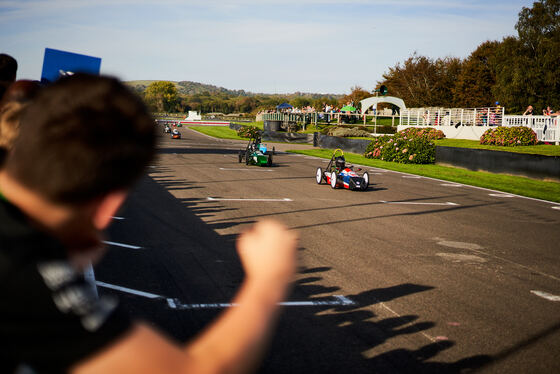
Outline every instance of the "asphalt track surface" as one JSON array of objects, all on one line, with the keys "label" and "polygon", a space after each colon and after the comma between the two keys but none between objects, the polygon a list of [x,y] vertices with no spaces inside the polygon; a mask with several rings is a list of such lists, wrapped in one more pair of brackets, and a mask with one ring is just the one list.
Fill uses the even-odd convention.
[{"label": "asphalt track surface", "polygon": [[[161,137],[158,157],[132,194],[107,233],[108,241],[130,246],[111,245],[111,251],[95,269],[99,292],[116,293],[134,317],[143,318],[182,343],[200,332],[230,302],[244,275],[235,251],[235,235],[261,218],[277,219],[300,233],[299,268],[293,289],[260,372],[267,373],[415,373],[423,372],[560,373],[560,211],[556,204],[368,167],[372,182],[367,191],[332,190],[328,184],[316,185],[315,171],[325,160],[280,152],[274,157],[275,167],[263,168],[238,163],[237,154],[246,142],[218,140],[184,129],[181,141]],[[290,146],[274,145],[282,150]]]}]

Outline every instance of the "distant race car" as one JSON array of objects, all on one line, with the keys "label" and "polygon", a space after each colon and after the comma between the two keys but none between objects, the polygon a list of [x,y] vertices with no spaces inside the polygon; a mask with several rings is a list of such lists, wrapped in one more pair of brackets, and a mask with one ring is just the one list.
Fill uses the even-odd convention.
[{"label": "distant race car", "polygon": [[172,130],[171,134],[171,138],[174,139],[181,139],[181,134],[176,128]]},{"label": "distant race car", "polygon": [[255,136],[257,137],[251,138],[245,150],[239,151],[238,159],[240,164],[244,160],[245,160],[246,165],[272,166],[272,156],[275,152],[274,146],[270,152],[265,144],[261,144],[261,140],[260,136]]},{"label": "distant race car", "polygon": [[[320,167],[316,169],[316,180],[317,184],[321,184],[324,181],[329,184],[333,189],[338,188],[343,188],[353,190],[367,190],[370,181],[368,172],[364,172],[361,176],[356,173],[351,165],[346,165],[345,159],[342,150],[336,148],[325,170]],[[359,172],[361,169],[357,169]]]}]

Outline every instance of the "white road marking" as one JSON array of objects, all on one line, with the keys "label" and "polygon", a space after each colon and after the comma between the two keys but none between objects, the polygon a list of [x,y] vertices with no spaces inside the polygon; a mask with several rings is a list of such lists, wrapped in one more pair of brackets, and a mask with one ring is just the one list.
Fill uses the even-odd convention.
[{"label": "white road marking", "polygon": [[445,184],[440,184],[441,186],[448,187],[460,187],[464,186],[460,184],[447,183],[443,183]]},{"label": "white road marking", "polygon": [[161,295],[140,291],[125,287],[119,286],[114,285],[99,281],[95,281],[97,285],[102,287],[111,289],[127,293],[152,299],[163,298]]},{"label": "white road marking", "polygon": [[265,172],[272,172],[275,170],[269,169],[265,169],[247,168],[224,168],[220,167],[219,170],[230,171],[246,171]]},{"label": "white road marking", "polygon": [[559,210],[560,210],[560,206],[553,206],[552,209]]},{"label": "white road marking", "polygon": [[111,217],[116,220],[123,220],[126,218],[123,217],[115,216]]},{"label": "white road marking", "polygon": [[[111,284],[100,281],[95,282],[98,286],[151,299],[165,299],[169,307],[173,309],[211,309],[233,307],[239,305],[232,303],[212,303],[190,304],[185,304],[174,298],[168,298],[160,295]],[[350,299],[342,295],[333,295],[334,300],[319,300],[278,302],[278,305],[285,306],[294,306],[298,307],[305,306],[337,306],[356,305],[356,303]]]},{"label": "white road marking", "polygon": [[207,200],[212,201],[249,201],[270,202],[290,202],[294,200],[287,198],[280,199],[276,199],[270,198],[272,199],[260,198],[219,198],[207,197]]},{"label": "white road marking", "polygon": [[558,302],[560,301],[560,296],[553,295],[549,293],[541,291],[533,290],[530,291],[530,292],[535,295],[540,297],[551,301]]},{"label": "white road marking", "polygon": [[411,175],[411,176],[406,175],[401,178],[412,179],[420,179],[423,177],[419,176],[415,176]]},{"label": "white road marking", "polygon": [[103,241],[103,243],[114,246],[116,246],[133,249],[140,249],[143,247],[138,246],[121,243],[109,241]]},{"label": "white road marking", "polygon": [[[345,296],[339,295],[335,295],[332,297],[336,300],[324,300],[302,301],[287,301],[278,303],[278,305],[292,307],[315,306],[336,306],[355,305],[356,303]],[[230,303],[215,303],[193,304],[184,304],[178,301],[177,299],[167,298],[168,306],[173,309],[185,310],[186,309],[218,309],[238,306],[240,304]]]},{"label": "white road marking", "polygon": [[386,204],[390,204],[409,205],[425,205],[446,206],[458,206],[459,204],[451,202],[438,203],[434,202],[398,202],[384,201],[380,200],[379,202]]},{"label": "white road marking", "polygon": [[514,195],[501,193],[495,193],[497,194],[491,193],[493,194],[489,194],[489,196],[504,198],[511,198],[515,197]]}]

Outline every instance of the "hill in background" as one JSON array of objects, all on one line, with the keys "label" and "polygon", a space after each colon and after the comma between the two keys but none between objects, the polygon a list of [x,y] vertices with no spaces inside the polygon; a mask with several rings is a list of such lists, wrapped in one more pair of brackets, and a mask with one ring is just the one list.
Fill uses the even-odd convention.
[{"label": "hill in background", "polygon": [[[188,81],[169,81],[176,85],[179,94],[186,95],[201,94],[207,92],[211,94],[220,93],[224,93],[233,96],[248,96],[253,94],[248,93],[243,90],[230,90],[225,88],[212,85]],[[135,91],[141,93],[152,83],[158,80],[136,80],[134,81],[130,81],[124,82]]]},{"label": "hill in background", "polygon": [[[297,92],[289,94],[270,94],[254,93],[243,90],[232,90],[222,87],[201,83],[189,81],[170,81],[176,86],[177,90],[180,95],[194,95],[207,93],[212,94],[224,94],[235,97],[242,96],[255,96],[259,95],[288,97],[295,96],[304,96],[312,98],[338,98],[344,96],[337,94],[330,94],[308,93]],[[136,92],[140,94],[152,83],[158,80],[136,80],[123,82],[132,88]]]}]

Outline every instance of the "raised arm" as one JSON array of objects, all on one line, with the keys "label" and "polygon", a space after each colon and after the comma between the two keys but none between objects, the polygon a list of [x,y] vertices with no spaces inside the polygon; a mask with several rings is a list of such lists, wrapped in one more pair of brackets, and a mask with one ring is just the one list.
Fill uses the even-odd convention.
[{"label": "raised arm", "polygon": [[280,224],[273,221],[262,221],[238,237],[238,251],[247,276],[233,302],[238,305],[228,309],[212,324],[191,342],[184,347],[178,346],[145,325],[136,326],[129,334],[102,353],[77,366],[73,372],[78,373],[240,373],[250,372],[258,363],[266,347],[279,310],[278,303],[284,299],[295,271],[297,236]]}]

